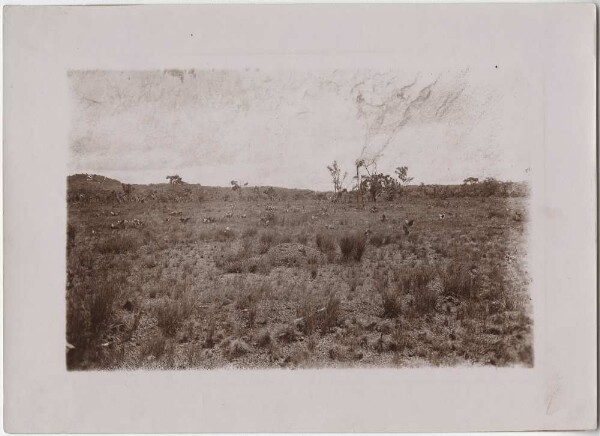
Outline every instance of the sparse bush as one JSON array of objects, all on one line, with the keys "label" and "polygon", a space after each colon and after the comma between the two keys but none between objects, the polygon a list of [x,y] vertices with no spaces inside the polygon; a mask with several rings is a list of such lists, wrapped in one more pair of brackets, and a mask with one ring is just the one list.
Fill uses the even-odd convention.
[{"label": "sparse bush", "polygon": [[[433,198],[426,198],[425,188],[407,186],[403,194],[412,201],[379,205],[378,213],[369,213],[370,205],[359,204],[359,192],[348,193],[350,202],[316,204],[316,197],[325,199],[325,195],[307,191],[303,197],[292,191],[289,203],[263,204],[266,197],[254,198],[251,188],[231,204],[222,202],[222,188],[204,188],[209,203],[197,204],[195,187],[188,196],[181,187],[138,185],[130,197],[122,192],[120,182],[114,184],[112,196],[94,193],[102,184],[85,181],[69,204],[65,240],[67,247],[67,341],[76,347],[67,352],[68,369],[149,368],[243,366],[263,367],[334,364],[327,356],[350,365],[362,358],[364,365],[412,365],[415,357],[427,364],[458,365],[465,361],[478,365],[532,364],[532,321],[527,279],[519,242],[528,205],[525,199],[502,200],[503,191],[483,198],[483,181],[469,194],[461,188],[439,186]],[[401,225],[407,217],[423,225],[420,232],[415,226],[404,236]],[[109,225],[135,217],[142,219],[146,226]],[[273,290],[261,289],[259,274],[267,274],[275,268],[273,275],[262,278]],[[191,286],[198,290],[198,306],[191,297]],[[190,216],[191,222],[183,226],[178,218]],[[366,227],[374,231],[363,237]],[[295,243],[278,246],[287,240]],[[293,204],[292,197],[302,200]]]},{"label": "sparse bush", "polygon": [[444,295],[451,295],[460,298],[472,299],[476,297],[479,289],[479,282],[478,278],[470,273],[467,266],[461,263],[453,262],[445,269],[441,277],[442,281],[443,291]]},{"label": "sparse bush", "polygon": [[364,251],[366,247],[366,238],[362,235],[355,233],[356,234],[345,235],[340,238],[338,242],[342,254],[342,258],[346,261],[352,259],[359,262],[362,258]]}]

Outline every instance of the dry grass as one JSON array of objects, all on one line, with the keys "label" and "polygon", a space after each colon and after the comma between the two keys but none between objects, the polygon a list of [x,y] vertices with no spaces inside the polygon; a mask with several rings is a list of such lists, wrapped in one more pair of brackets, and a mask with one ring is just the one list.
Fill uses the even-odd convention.
[{"label": "dry grass", "polygon": [[[247,190],[226,200],[223,190],[203,188],[204,201],[174,202],[160,192],[158,203],[69,202],[67,234],[67,341],[75,347],[67,357],[68,369],[147,368],[291,367],[453,365],[533,365],[531,305],[523,259],[526,221],[511,218],[527,216],[525,198],[440,198],[406,197],[394,202],[379,202],[377,215],[350,203],[331,204],[312,193],[289,193],[284,201],[277,194]],[[278,244],[289,243],[304,261],[297,264],[274,261]],[[142,227],[110,228],[118,220],[142,220]],[[416,220],[408,235],[403,234],[401,225],[407,217]]]},{"label": "dry grass", "polygon": [[166,336],[175,336],[183,324],[193,313],[193,301],[187,298],[181,298],[176,300],[167,300],[157,307],[156,316],[158,326]]},{"label": "dry grass", "polygon": [[442,275],[443,291],[446,295],[450,295],[461,298],[472,299],[476,297],[479,289],[479,281],[476,275],[470,273],[467,265],[459,262],[452,262],[445,270]]},{"label": "dry grass", "polygon": [[362,235],[358,233],[343,235],[338,241],[342,256],[342,259],[345,261],[351,260],[360,261],[364,253],[366,246],[366,238]]}]

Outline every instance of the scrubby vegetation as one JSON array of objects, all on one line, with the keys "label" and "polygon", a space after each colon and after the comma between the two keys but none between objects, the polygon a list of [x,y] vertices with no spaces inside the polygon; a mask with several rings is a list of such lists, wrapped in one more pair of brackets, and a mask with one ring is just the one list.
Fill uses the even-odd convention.
[{"label": "scrubby vegetation", "polygon": [[[533,365],[532,325],[527,276],[524,269],[527,189],[519,185],[492,181],[469,181],[456,187],[407,186],[399,176],[400,195],[384,190],[359,202],[337,184],[335,195],[305,191],[246,186],[238,181],[229,188],[212,188],[178,182],[151,186],[127,185],[99,176],[74,176],[68,179],[67,276],[67,364],[69,369],[267,367],[471,365]],[[331,166],[332,174],[341,183],[339,168]],[[409,178],[399,167],[397,175]]]}]

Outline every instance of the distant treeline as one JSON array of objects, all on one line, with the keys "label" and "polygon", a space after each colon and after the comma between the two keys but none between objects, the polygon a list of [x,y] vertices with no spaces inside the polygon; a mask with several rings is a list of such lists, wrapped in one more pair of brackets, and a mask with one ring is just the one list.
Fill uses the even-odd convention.
[{"label": "distant treeline", "polygon": [[[72,203],[109,203],[114,204],[136,202],[142,203],[149,202],[167,203],[178,202],[199,202],[215,200],[226,201],[235,201],[239,199],[253,201],[285,201],[304,200],[356,202],[359,194],[355,191],[344,192],[342,195],[331,192],[318,192],[306,190],[254,186],[234,189],[225,187],[207,187],[196,184],[176,183],[142,185],[124,184],[116,180],[97,175],[77,174],[67,178],[67,202]],[[444,199],[454,197],[521,197],[529,195],[528,185],[523,182],[505,182],[492,179],[466,182],[461,185],[409,185],[404,187],[400,193],[376,197],[376,202],[395,201],[412,197],[427,197]],[[367,194],[362,201],[374,201]]]},{"label": "distant treeline", "polygon": [[420,195],[437,198],[462,197],[488,197],[492,196],[503,197],[524,197],[529,195],[529,188],[527,183],[523,182],[507,182],[489,178],[482,181],[470,182],[466,182],[461,185],[427,185],[411,186],[407,187],[407,191],[412,195]]}]

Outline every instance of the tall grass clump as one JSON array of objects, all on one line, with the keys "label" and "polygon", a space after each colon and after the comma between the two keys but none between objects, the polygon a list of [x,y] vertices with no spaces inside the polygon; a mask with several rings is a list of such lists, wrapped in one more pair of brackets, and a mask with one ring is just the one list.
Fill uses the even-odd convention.
[{"label": "tall grass clump", "polygon": [[316,299],[309,297],[303,301],[297,311],[300,322],[299,329],[304,333],[308,335],[312,334],[315,330],[321,330],[322,334],[326,334],[334,327],[338,325],[341,314],[341,300],[335,294],[331,294],[323,304],[319,304]]},{"label": "tall grass clump", "polygon": [[444,295],[450,295],[464,299],[473,299],[476,297],[480,287],[479,278],[470,273],[467,265],[457,262],[451,262],[443,271],[441,276],[443,291]]},{"label": "tall grass clump", "polygon": [[[400,294],[411,294],[414,304],[414,309],[420,316],[434,311],[437,303],[438,293],[433,284],[436,279],[436,272],[430,265],[423,264],[410,268],[394,270],[394,280]],[[394,314],[393,300],[391,300],[393,294],[388,291],[388,295],[384,295],[384,313]]]},{"label": "tall grass clump", "polygon": [[114,276],[106,276],[87,281],[79,286],[70,287],[67,293],[67,340],[74,345],[84,346],[102,333],[113,313],[114,304],[121,294],[121,290],[126,278],[118,275]]},{"label": "tall grass clump", "polygon": [[411,284],[416,312],[420,315],[428,314],[435,311],[438,296],[438,292],[434,286],[432,286],[436,276],[434,269],[428,265],[421,265],[411,270]]},{"label": "tall grass clump", "polygon": [[273,230],[265,231],[260,234],[259,239],[259,254],[263,254],[269,251],[271,247],[278,244],[282,242],[282,236],[277,232]]},{"label": "tall grass clump", "polygon": [[322,317],[321,322],[321,328],[324,333],[327,332],[338,324],[341,313],[341,302],[340,298],[333,294],[329,296],[329,297],[326,303],[325,310]]},{"label": "tall grass clump", "polygon": [[167,300],[156,308],[156,316],[158,325],[165,335],[170,337],[175,336],[182,325],[192,314],[194,307],[193,303],[190,298],[185,297],[177,300]]},{"label": "tall grass clump", "polygon": [[329,254],[330,253],[335,252],[336,247],[335,245],[335,241],[332,236],[326,233],[319,232],[321,233],[317,233],[315,240],[317,246],[319,250],[325,254]]},{"label": "tall grass clump", "polygon": [[348,234],[341,237],[338,241],[342,256],[343,261],[347,261],[352,259],[356,261],[360,261],[364,253],[366,246],[366,240],[365,236],[358,233]]},{"label": "tall grass clump", "polygon": [[67,322],[66,329],[67,341],[75,347],[67,361],[68,369],[74,369],[86,364],[86,356],[92,355],[96,352],[98,344],[109,327],[114,315],[114,308],[123,291],[126,281],[126,276],[119,274],[109,275],[105,270],[96,277],[92,278],[88,277],[81,282],[70,283],[67,287]]},{"label": "tall grass clump", "polygon": [[400,298],[400,294],[394,289],[391,287],[385,286],[379,290],[382,297],[383,317],[388,318],[395,318],[401,314],[402,310],[402,303]]}]

